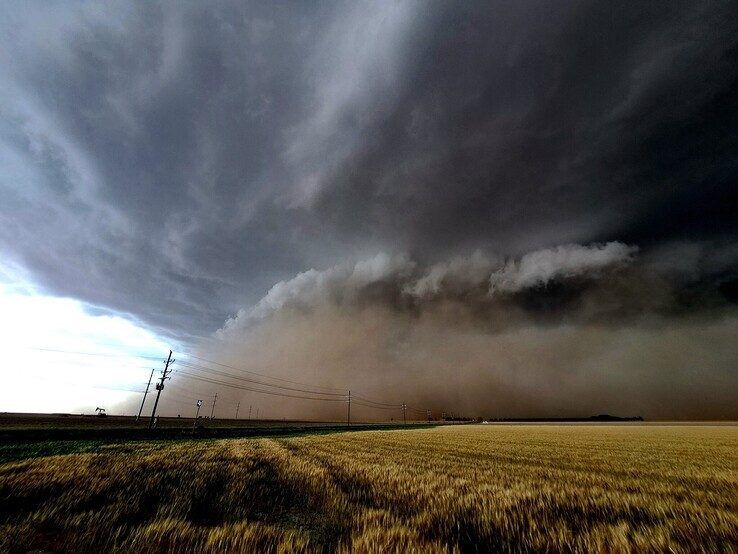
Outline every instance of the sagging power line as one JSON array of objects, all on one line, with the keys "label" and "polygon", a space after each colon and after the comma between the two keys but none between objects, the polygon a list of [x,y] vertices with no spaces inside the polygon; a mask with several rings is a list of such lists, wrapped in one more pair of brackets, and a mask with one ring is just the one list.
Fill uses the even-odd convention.
[{"label": "sagging power line", "polygon": [[[228,378],[256,385],[312,395],[308,397],[299,396],[303,399],[318,400],[325,396],[344,397],[348,403],[349,392],[344,393],[320,391],[316,389],[321,388],[337,391],[342,390],[332,387],[315,387],[306,383],[269,376],[256,372],[217,362],[192,355],[187,356],[236,371],[240,371],[265,378],[296,384],[307,388],[299,388],[267,382],[263,380],[245,377],[200,364],[195,364],[191,362],[180,362],[180,365],[197,372],[211,373],[217,377],[199,377],[211,379],[215,385],[224,383],[217,378]],[[358,405],[369,408],[392,410],[411,410],[425,415],[428,411],[427,409],[414,408],[404,404],[391,404],[374,400],[354,392],[354,402]],[[274,391],[266,391],[262,389],[255,389],[239,387],[243,390],[249,390],[253,392],[277,395]],[[194,378],[194,375],[182,370],[178,370],[180,374]],[[285,397],[295,398],[299,395],[285,395]],[[236,386],[233,384],[225,384],[227,386]]]},{"label": "sagging power line", "polygon": [[[290,391],[311,394],[318,396],[333,396],[340,397],[345,396],[345,393],[331,392],[325,392],[312,388],[306,388],[310,386],[305,384],[305,388],[300,388],[275,384],[247,377],[244,377],[203,365],[180,361],[179,365],[196,372],[200,372],[209,373],[221,377],[228,378],[248,383]],[[181,374],[183,370],[178,370]]]},{"label": "sagging power line", "polygon": [[294,394],[265,390],[232,383],[207,377],[200,376],[181,370],[177,374],[187,378],[210,384],[218,385],[272,396],[319,401],[336,402],[344,402],[346,398],[329,398]]},{"label": "sagging power line", "polygon": [[[159,360],[165,363],[160,382],[156,384],[157,394],[149,423],[150,427],[154,426],[157,408],[165,382],[174,374],[200,383],[271,396],[320,402],[347,403],[346,424],[351,425],[351,404],[373,410],[402,411],[403,421],[407,421],[407,410],[431,420],[431,410],[410,406],[405,403],[395,404],[376,400],[353,390],[345,390],[337,387],[321,386],[269,375],[208,359],[191,354],[186,354],[187,358],[198,360],[203,363],[179,360],[177,370],[172,369],[173,360],[171,349],[167,358],[135,354],[90,352],[42,348],[33,348],[33,350],[74,355],[131,358]],[[194,400],[200,398],[182,393],[191,392],[191,388],[175,385],[175,398]],[[154,371],[152,370],[145,390],[120,389],[144,394],[137,418],[139,419],[144,406]],[[211,418],[214,417],[215,404],[218,398],[216,393],[211,411]],[[236,408],[236,419],[240,408],[240,400]],[[249,406],[249,418],[250,420],[253,406]],[[234,372],[244,373],[250,376],[240,375]],[[260,413],[257,407],[257,419]],[[177,404],[181,401],[171,400]]]},{"label": "sagging power line", "polygon": [[268,375],[243,368],[238,367],[207,359],[191,354],[184,354],[188,357],[196,359],[200,361],[208,363],[229,369],[234,370],[264,378],[291,384],[315,388],[320,388],[336,392],[344,392],[344,389],[326,386],[316,386],[306,383]]}]

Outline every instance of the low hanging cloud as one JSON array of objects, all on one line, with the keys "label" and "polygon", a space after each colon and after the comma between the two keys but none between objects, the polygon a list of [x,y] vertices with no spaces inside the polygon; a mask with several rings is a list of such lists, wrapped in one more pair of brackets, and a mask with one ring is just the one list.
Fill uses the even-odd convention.
[{"label": "low hanging cloud", "polygon": [[351,265],[338,265],[325,270],[312,269],[298,274],[292,279],[275,284],[263,298],[249,310],[240,310],[236,317],[229,319],[219,333],[227,333],[229,329],[240,326],[243,321],[261,319],[287,308],[312,308],[328,303],[349,307],[372,292],[383,290],[392,296],[406,297],[408,307],[442,295],[468,296],[485,286],[487,296],[510,294],[545,285],[555,280],[586,276],[595,279],[604,271],[631,263],[638,248],[617,242],[585,246],[577,245],[564,245],[527,254],[520,259],[504,261],[502,257],[486,255],[478,251],[467,257],[456,257],[447,262],[436,264],[423,271],[419,270],[419,265],[404,255],[392,256],[382,253]]},{"label": "low hanging cloud", "polygon": [[502,259],[496,256],[490,256],[476,250],[472,255],[467,257],[457,256],[447,262],[438,263],[429,268],[424,274],[403,287],[403,293],[419,299],[430,298],[449,292],[456,294],[463,294],[469,290],[476,289],[488,282],[492,273],[502,266]]},{"label": "low hanging cloud", "polygon": [[511,293],[525,289],[544,285],[558,278],[569,278],[584,275],[595,275],[601,271],[631,262],[638,248],[618,242],[610,242],[605,244],[586,246],[571,244],[549,249],[541,250],[524,255],[520,260],[509,261],[501,270],[494,272],[490,278],[490,292]]},{"label": "low hanging cloud", "polygon": [[[653,256],[641,257],[636,246],[613,242],[604,244],[566,245],[534,251],[512,260],[479,251],[424,268],[406,256],[379,255],[356,263],[300,273],[295,278],[276,284],[259,302],[228,320],[211,343],[201,345],[205,356],[216,354],[234,364],[283,378],[308,379],[316,386],[344,387],[390,403],[406,402],[439,412],[453,411],[486,417],[544,416],[584,416],[603,412],[659,418],[735,418],[736,348],[711,349],[709,344],[728,344],[728,337],[738,330],[738,312],[729,305],[712,312],[703,301],[694,309],[678,311],[683,279],[675,279]],[[270,407],[289,417],[341,418],[343,408],[319,403],[270,400]],[[529,302],[532,295],[551,294],[558,301],[554,310]],[[387,413],[357,406],[357,418],[386,419]],[[697,380],[705,383],[695,395]],[[565,302],[557,299],[565,289]],[[661,329],[668,319],[669,330]]]},{"label": "low hanging cloud", "polygon": [[243,325],[246,321],[264,319],[285,308],[312,308],[324,303],[348,304],[356,301],[358,295],[374,285],[389,282],[399,282],[406,278],[415,269],[415,264],[404,256],[390,256],[380,253],[372,258],[360,261],[353,266],[339,265],[320,271],[313,269],[300,273],[288,281],[281,281],[273,286],[259,302],[249,310],[240,310],[235,318],[228,319],[223,328],[216,332],[220,335],[226,334],[231,330]]},{"label": "low hanging cloud", "polygon": [[632,263],[638,249],[618,242],[584,245],[565,245],[529,253],[516,260],[477,251],[466,257],[462,256],[424,268],[405,255],[389,255],[385,253],[351,264],[338,265],[324,270],[311,269],[274,285],[262,299],[249,309],[242,309],[215,334],[221,338],[285,310],[309,311],[328,306],[350,311],[369,304],[384,305],[401,312],[418,313],[443,300],[459,303],[482,319],[500,319],[500,313],[526,310],[524,293],[532,289],[541,297],[540,287],[557,284],[550,289],[556,294],[561,287],[570,287],[574,296],[584,296],[583,282],[594,285],[587,292],[607,289],[612,274]]},{"label": "low hanging cloud", "polygon": [[[592,323],[618,325],[628,320],[713,312],[731,304],[728,298],[721,295],[721,276],[731,274],[735,259],[733,249],[728,245],[720,257],[717,247],[710,249],[710,257],[699,256],[699,246],[654,252],[639,257],[639,247],[618,242],[584,245],[568,244],[530,252],[517,259],[477,251],[426,267],[404,255],[379,254],[357,262],[338,265],[323,270],[311,269],[276,284],[253,307],[241,309],[214,334],[222,339],[284,312],[311,312],[330,307],[349,313],[370,306],[382,306],[399,313],[417,315],[444,305],[462,308],[482,326],[499,331],[525,323]],[[691,260],[682,261],[684,249],[692,253]],[[675,253],[682,258],[674,260]]]}]

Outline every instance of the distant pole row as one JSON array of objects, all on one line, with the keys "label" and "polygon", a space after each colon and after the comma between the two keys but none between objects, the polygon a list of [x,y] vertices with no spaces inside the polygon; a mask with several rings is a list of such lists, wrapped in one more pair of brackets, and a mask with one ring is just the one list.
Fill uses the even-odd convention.
[{"label": "distant pole row", "polygon": [[[149,429],[156,427],[156,412],[161,393],[164,388],[166,379],[171,379],[171,366],[175,361],[172,357],[172,351],[170,350],[160,379],[156,386],[157,393],[155,402],[152,411],[149,423]],[[345,397],[347,405],[347,427],[351,427],[351,412],[352,394],[350,389]],[[155,369],[152,369],[139,412],[136,418],[136,422],[140,418],[153,376]],[[210,419],[214,419],[214,412],[218,398],[218,393],[213,394],[211,409]],[[380,406],[372,406],[361,401],[363,400],[369,401],[374,404],[382,404],[368,399],[357,394],[358,404],[373,407],[382,407]],[[398,407],[402,409],[403,420],[403,424],[407,424],[407,418],[406,414],[408,405],[404,402]],[[197,400],[197,411],[195,417],[195,422],[199,417],[199,412],[202,405],[202,400]],[[235,415],[237,420],[239,414],[241,401],[239,401],[236,407]],[[431,410],[425,410],[428,421],[431,421]],[[249,420],[251,419],[253,406],[249,405]],[[411,410],[422,413],[423,410],[411,407]],[[257,406],[256,418],[259,419],[259,409]],[[384,404],[390,407],[385,409],[391,409],[392,405]],[[443,412],[443,416],[444,420],[447,412]],[[329,394],[337,395],[339,393],[322,393]],[[315,400],[321,400],[321,398],[311,398]]]}]

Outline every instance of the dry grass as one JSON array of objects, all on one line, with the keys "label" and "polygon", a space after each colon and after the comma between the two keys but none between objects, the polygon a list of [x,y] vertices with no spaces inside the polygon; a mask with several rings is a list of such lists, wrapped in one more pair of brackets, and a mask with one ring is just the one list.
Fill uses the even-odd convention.
[{"label": "dry grass", "polygon": [[98,452],[46,457],[0,465],[0,551],[54,550],[73,551],[332,551],[567,550],[586,551],[736,551],[738,542],[738,427],[579,426],[467,426],[401,431],[348,433],[275,439],[256,439],[116,445]]}]

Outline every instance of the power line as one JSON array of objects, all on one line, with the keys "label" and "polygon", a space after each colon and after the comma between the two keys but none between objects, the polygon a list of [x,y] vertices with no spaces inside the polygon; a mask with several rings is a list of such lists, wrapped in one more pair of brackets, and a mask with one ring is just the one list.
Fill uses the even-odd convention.
[{"label": "power line", "polygon": [[399,405],[395,406],[386,406],[378,405],[366,402],[358,398],[352,393],[352,401],[358,405],[361,405],[374,408],[391,410],[394,409],[399,409],[400,407]]},{"label": "power line", "polygon": [[211,373],[219,376],[269,387],[292,391],[293,392],[301,392],[311,394],[329,396],[336,396],[345,397],[344,393],[327,392],[311,389],[296,388],[283,385],[278,385],[270,383],[236,375],[209,367],[187,362],[180,362],[181,365],[195,371],[199,371]]},{"label": "power line", "polygon": [[196,400],[200,399],[200,397],[191,395],[188,393],[194,392],[187,388],[183,387],[176,383],[170,383],[169,386],[173,388],[175,392],[175,395],[180,397],[189,399]]},{"label": "power line", "polygon": [[326,398],[314,397],[269,391],[262,390],[226,382],[207,377],[200,376],[181,370],[178,373],[190,379],[193,379],[207,383],[243,390],[274,396],[320,401],[333,402],[344,402],[345,398]]},{"label": "power line", "polygon": [[375,401],[364,396],[356,393],[354,393],[354,396],[366,402],[379,405],[380,406],[388,407],[393,408],[400,408],[403,406],[400,404],[392,404]]},{"label": "power line", "polygon": [[291,394],[265,390],[227,382],[210,377],[205,377],[190,373],[181,369],[178,374],[188,378],[211,384],[219,385],[241,390],[245,390],[269,395],[322,401],[343,402],[344,398],[326,398],[301,395],[295,395]]},{"label": "power line", "polygon": [[352,395],[360,400],[355,402],[366,407],[373,407],[379,409],[400,409],[413,411],[417,413],[428,414],[426,413],[430,410],[413,407],[406,404],[391,404],[375,401],[361,395],[352,392]]},{"label": "power line", "polygon": [[[302,386],[312,388],[304,389],[283,386],[257,380],[234,375],[213,368],[190,362],[180,362],[184,365],[194,370],[200,370],[213,373],[221,377],[227,377],[268,387],[277,388],[294,392],[302,392],[308,394],[343,397],[347,396],[343,389],[321,386],[316,387],[313,385],[297,381],[275,377],[238,367],[211,360],[192,354],[186,354],[186,356],[211,364],[265,378]],[[362,405],[365,407],[373,407],[379,409],[403,409],[403,404],[391,404],[374,400],[353,391],[351,396],[367,403]],[[428,410],[424,409],[415,408],[405,405],[405,409],[410,409],[420,413],[426,414]],[[335,392],[329,393],[317,390],[320,388],[335,391],[342,391],[339,393]]]},{"label": "power line", "polygon": [[191,354],[185,354],[186,356],[208,363],[234,370],[265,378],[296,385],[326,389],[336,392],[345,393],[345,389],[326,386],[315,386],[311,384],[278,377],[276,377],[238,367],[207,359]]},{"label": "power line", "polygon": [[192,406],[193,402],[186,400],[171,400],[169,396],[167,398],[167,402],[169,403],[176,404],[182,406]]},{"label": "power line", "polygon": [[168,394],[167,398],[167,402],[168,402],[172,401],[169,399],[174,398],[176,402],[183,402],[190,403],[190,402],[198,400],[196,397],[184,396],[179,395],[175,394],[174,395],[170,394]]},{"label": "power line", "polygon": [[196,400],[201,399],[196,396],[188,395],[177,392],[178,388],[175,392],[174,396],[178,398],[189,400]]},{"label": "power line", "polygon": [[[161,377],[161,383],[157,385],[157,399],[151,414],[153,420],[161,391],[164,387],[164,382],[173,373],[177,373],[188,379],[193,379],[204,383],[273,396],[317,401],[338,402],[348,402],[366,408],[386,410],[403,410],[403,415],[407,410],[427,415],[430,410],[413,407],[405,404],[394,404],[378,401],[353,391],[348,393],[338,387],[320,386],[269,375],[226,364],[191,354],[186,354],[187,357],[227,369],[259,377],[260,379],[246,377],[190,361],[179,361],[186,369],[171,370],[171,350],[168,358],[138,354],[91,352],[37,347],[28,347],[28,349],[43,352],[88,356],[119,358],[132,358],[145,360],[166,361],[167,363]],[[144,394],[144,402],[146,397],[146,391],[127,388],[99,387],[94,388],[125,391]],[[175,396],[196,400],[194,396],[175,394]],[[226,379],[235,380],[245,384],[238,384],[223,380]],[[298,386],[289,386],[269,381],[276,381]]]}]

